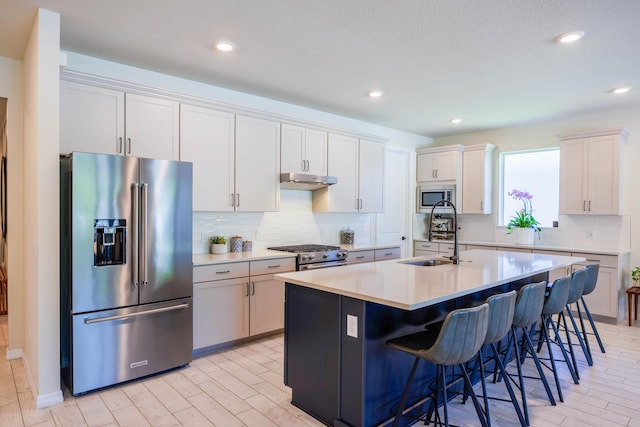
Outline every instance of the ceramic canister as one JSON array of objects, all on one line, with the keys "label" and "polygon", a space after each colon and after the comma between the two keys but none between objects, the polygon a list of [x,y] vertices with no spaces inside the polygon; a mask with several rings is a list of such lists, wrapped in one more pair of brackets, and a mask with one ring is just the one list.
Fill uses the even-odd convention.
[{"label": "ceramic canister", "polygon": [[250,241],[244,241],[242,244],[242,248],[243,252],[248,252],[252,251],[252,242]]},{"label": "ceramic canister", "polygon": [[231,252],[242,252],[243,249],[242,238],[241,236],[232,236],[230,242],[231,248]]}]

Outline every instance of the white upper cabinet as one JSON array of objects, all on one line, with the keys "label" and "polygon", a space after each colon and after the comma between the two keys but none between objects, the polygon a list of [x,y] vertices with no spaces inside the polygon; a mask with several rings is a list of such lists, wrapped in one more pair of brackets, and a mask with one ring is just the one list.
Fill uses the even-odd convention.
[{"label": "white upper cabinet", "polygon": [[281,132],[281,172],[285,173],[289,172],[310,174],[315,175],[327,175],[327,132],[320,131],[287,124],[283,124]]},{"label": "white upper cabinet", "polygon": [[108,154],[129,155],[149,158],[179,160],[179,102],[148,96],[125,93],[120,91],[61,80],[61,89],[60,93],[61,105],[60,113],[61,153],[69,153],[73,151],[81,151]]},{"label": "white upper cabinet", "polygon": [[448,146],[442,147],[421,149],[417,150],[417,182],[457,181],[458,183],[461,177],[462,159],[462,146],[457,145],[455,146]]},{"label": "white upper cabinet", "polygon": [[236,120],[235,173],[235,195],[233,203],[236,211],[250,211],[255,212],[278,211],[280,202],[280,123],[267,120],[237,115]]},{"label": "white upper cabinet", "polygon": [[481,144],[483,145],[469,146],[465,147],[463,154],[462,181],[461,192],[462,190],[462,206],[461,213],[492,214],[492,196],[493,156],[495,146],[491,144]]},{"label": "white upper cabinet", "polygon": [[379,143],[336,134],[329,134],[328,143],[328,175],[337,177],[337,183],[328,187],[313,191],[313,210],[317,212],[358,212],[362,213],[383,212],[383,206],[384,146]]},{"label": "white upper cabinet", "polygon": [[580,214],[619,215],[623,214],[622,203],[622,147],[627,135],[626,129],[617,128],[594,132],[566,135],[560,136],[560,214]]},{"label": "white upper cabinet", "polygon": [[360,203],[359,212],[364,213],[375,213],[384,212],[384,201],[383,197],[384,181],[384,160],[385,152],[382,144],[361,139],[359,147],[359,195]]},{"label": "white upper cabinet", "polygon": [[125,97],[126,109],[125,129],[126,145],[126,155],[158,159],[179,160],[179,102],[147,96],[126,93]]},{"label": "white upper cabinet", "polygon": [[234,154],[235,134],[235,114],[184,104],[180,105],[180,161],[193,162],[193,211],[233,211],[232,196],[234,192],[235,162]]},{"label": "white upper cabinet", "polygon": [[124,92],[70,82],[62,80],[60,94],[60,152],[66,154],[77,151],[107,154],[124,154],[124,125],[125,109]]}]

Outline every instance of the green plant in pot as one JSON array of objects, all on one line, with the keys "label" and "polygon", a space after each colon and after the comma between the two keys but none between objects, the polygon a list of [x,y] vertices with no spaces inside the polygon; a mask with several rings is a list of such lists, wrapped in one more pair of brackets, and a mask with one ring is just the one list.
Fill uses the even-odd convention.
[{"label": "green plant in pot", "polygon": [[225,237],[219,235],[215,235],[210,238],[211,246],[211,253],[216,254],[222,254],[227,252],[227,248],[226,241]]},{"label": "green plant in pot", "polygon": [[631,272],[631,277],[634,282],[634,283],[637,287],[639,280],[640,282],[640,267],[635,267]]}]

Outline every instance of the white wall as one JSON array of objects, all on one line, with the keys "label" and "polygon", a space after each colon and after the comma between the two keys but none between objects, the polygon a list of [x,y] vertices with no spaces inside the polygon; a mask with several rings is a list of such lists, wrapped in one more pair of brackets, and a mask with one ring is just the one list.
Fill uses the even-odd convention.
[{"label": "white wall", "polygon": [[8,141],[7,154],[8,158],[7,165],[8,192],[7,197],[8,210],[7,215],[8,232],[7,237],[8,246],[7,263],[9,310],[8,319],[8,344],[6,357],[10,359],[19,358],[22,353],[24,325],[24,295],[22,283],[24,282],[23,271],[23,172],[23,96],[22,61],[0,57],[0,96],[8,99],[7,106],[7,133]]},{"label": "white wall", "polygon": [[25,221],[30,226],[25,228],[24,237],[25,242],[24,257],[26,266],[24,282],[25,294],[24,313],[25,321],[24,352],[23,358],[25,368],[38,408],[61,402],[59,345],[59,152],[59,50],[60,16],[56,13],[40,9],[36,17],[24,56],[24,162],[29,166],[24,168],[25,197],[24,202]]},{"label": "white wall", "polygon": [[[435,139],[434,146],[457,144],[470,145],[484,143],[491,143],[497,146],[494,162],[494,194],[498,194],[499,174],[499,152],[523,150],[559,146],[557,135],[583,131],[623,127],[629,130],[629,138],[624,146],[623,183],[623,204],[626,216],[595,216],[583,215],[559,216],[559,229],[543,229],[541,240],[536,240],[536,244],[591,249],[631,249],[631,266],[640,265],[640,246],[637,242],[639,235],[637,231],[640,224],[640,191],[637,184],[640,180],[640,169],[635,164],[635,160],[640,159],[640,109],[627,109],[572,117],[539,123]],[[461,222],[463,227],[460,238],[472,240],[497,241],[509,241],[503,227],[497,227],[498,198],[494,196],[494,215],[464,215]],[[417,229],[420,224],[420,219],[416,219]],[[593,231],[593,238],[588,236]]]}]

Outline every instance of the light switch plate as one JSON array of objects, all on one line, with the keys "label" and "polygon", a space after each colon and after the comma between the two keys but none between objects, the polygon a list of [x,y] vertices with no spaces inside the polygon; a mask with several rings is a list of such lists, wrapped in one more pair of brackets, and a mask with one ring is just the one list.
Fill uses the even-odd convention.
[{"label": "light switch plate", "polygon": [[358,319],[356,316],[347,314],[347,336],[353,337],[354,338],[358,338]]}]

